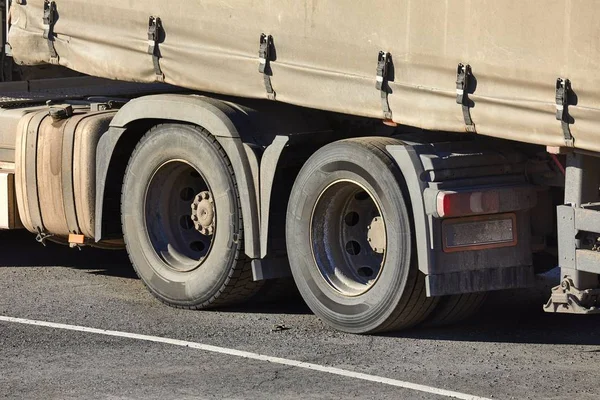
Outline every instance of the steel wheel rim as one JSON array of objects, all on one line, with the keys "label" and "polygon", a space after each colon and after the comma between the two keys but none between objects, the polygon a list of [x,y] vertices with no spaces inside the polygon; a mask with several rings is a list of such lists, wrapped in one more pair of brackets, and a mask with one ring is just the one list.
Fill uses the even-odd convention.
[{"label": "steel wheel rim", "polygon": [[[169,269],[180,272],[190,272],[199,267],[209,255],[215,235],[204,235],[196,230],[192,218],[192,205],[197,195],[202,192],[210,192],[207,182],[196,168],[184,160],[172,160],[164,163],[155,170],[146,188],[144,203],[144,220],[148,239],[155,253]],[[214,218],[216,220],[216,212]]]},{"label": "steel wheel rim", "polygon": [[360,296],[369,291],[380,277],[384,266],[387,244],[387,233],[381,209],[374,196],[362,185],[352,180],[337,180],[324,189],[313,207],[310,224],[310,238],[313,257],[320,276],[337,292],[348,297]]}]

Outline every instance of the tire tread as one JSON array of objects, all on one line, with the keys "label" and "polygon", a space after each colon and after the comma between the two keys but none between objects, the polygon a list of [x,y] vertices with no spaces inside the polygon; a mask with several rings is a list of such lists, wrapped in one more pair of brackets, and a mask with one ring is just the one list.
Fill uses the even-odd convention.
[{"label": "tire tread", "polygon": [[479,311],[487,298],[487,293],[469,293],[467,294],[453,295],[441,297],[436,309],[430,315],[424,323],[424,326],[431,327],[435,327],[449,325],[468,319]]},{"label": "tire tread", "polygon": [[[233,167],[223,148],[221,147],[216,138],[203,128],[195,127],[199,133],[205,136],[220,154],[226,164],[227,171],[233,178],[234,191],[236,195],[239,219],[239,244],[235,258],[234,266],[230,270],[227,278],[223,284],[215,294],[209,299],[201,303],[192,305],[187,305],[173,304],[156,293],[142,280],[147,289],[161,302],[174,308],[196,310],[214,308],[235,305],[250,299],[259,291],[263,284],[262,281],[254,282],[252,272],[251,261],[244,253],[242,210]],[[150,129],[140,140],[133,151],[131,158],[132,159],[146,141],[158,130],[172,124],[159,124]],[[129,162],[125,173],[125,182],[130,174],[131,162]],[[125,183],[121,195],[121,202],[124,202],[125,190]],[[135,269],[135,264],[127,248],[128,255]],[[122,219],[122,227],[125,236],[125,227]]]},{"label": "tire tread", "polygon": [[[437,298],[428,298],[426,295],[424,275],[418,269],[413,266],[410,270],[405,293],[401,302],[385,324],[375,331],[377,333],[402,330],[416,326],[426,318],[434,309],[437,302]],[[388,168],[393,171],[398,169],[395,162],[386,149],[386,146],[399,144],[399,140],[392,138],[363,138],[354,140],[368,148],[382,160],[387,164]],[[408,195],[404,198],[410,210],[410,199]]]}]

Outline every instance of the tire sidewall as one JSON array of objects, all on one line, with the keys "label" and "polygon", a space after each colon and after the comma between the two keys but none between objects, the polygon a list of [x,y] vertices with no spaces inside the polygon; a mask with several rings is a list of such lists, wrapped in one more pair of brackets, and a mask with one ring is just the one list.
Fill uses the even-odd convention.
[{"label": "tire sidewall", "polygon": [[[288,249],[293,276],[304,299],[313,312],[338,329],[350,332],[367,332],[375,330],[389,319],[401,301],[411,267],[412,251],[411,225],[407,206],[399,183],[397,171],[390,170],[388,165],[361,146],[350,141],[343,141],[325,147],[312,156],[301,171],[294,186],[288,210],[288,223],[286,229]],[[385,262],[378,279],[368,291],[360,295],[351,297],[345,296],[336,290],[323,278],[317,266],[310,241],[311,217],[316,200],[327,187],[338,180],[352,180],[364,187],[378,204],[386,225],[387,248]]]},{"label": "tire sidewall", "polygon": [[[194,127],[178,125],[163,125],[156,128],[139,143],[130,160],[124,184],[122,202],[122,218],[125,240],[130,257],[139,276],[154,294],[171,304],[191,306],[207,302],[216,295],[227,280],[236,263],[242,238],[241,221],[238,199],[232,175],[228,171],[227,161],[212,138],[204,131]],[[164,163],[173,160],[185,161],[197,170],[207,183],[213,196],[216,213],[216,227],[211,249],[203,263],[197,268],[188,272],[180,272],[170,268],[154,250],[146,229],[145,214],[146,193],[147,187],[155,172]]]}]

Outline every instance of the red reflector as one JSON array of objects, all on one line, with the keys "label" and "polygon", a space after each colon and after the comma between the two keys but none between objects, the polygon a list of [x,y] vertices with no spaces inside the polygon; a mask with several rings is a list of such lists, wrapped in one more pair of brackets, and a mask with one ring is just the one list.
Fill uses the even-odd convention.
[{"label": "red reflector", "polygon": [[492,190],[487,191],[465,192],[439,192],[437,199],[437,212],[439,216],[443,218],[498,213],[500,208],[499,192]]}]

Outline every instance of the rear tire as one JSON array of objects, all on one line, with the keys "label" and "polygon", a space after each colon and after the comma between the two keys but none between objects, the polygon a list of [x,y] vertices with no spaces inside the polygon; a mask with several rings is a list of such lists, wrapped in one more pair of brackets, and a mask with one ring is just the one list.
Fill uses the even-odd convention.
[{"label": "rear tire", "polygon": [[295,182],[290,199],[286,221],[286,234],[289,258],[293,275],[301,295],[311,310],[325,322],[337,329],[352,333],[370,333],[398,330],[414,326],[427,317],[435,305],[436,299],[426,297],[424,277],[418,270],[412,234],[412,220],[405,183],[399,169],[384,146],[401,144],[397,140],[386,138],[360,138],[340,141],[323,147],[306,162]]},{"label": "rear tire", "polygon": [[470,293],[466,294],[444,296],[440,298],[436,307],[424,323],[423,326],[430,327],[436,327],[449,325],[466,320],[476,314],[481,308],[487,297],[487,293]]},{"label": "rear tire", "polygon": [[[127,250],[137,274],[152,293],[161,301],[175,307],[197,309],[230,305],[244,301],[256,293],[262,283],[253,281],[250,264],[243,251],[243,228],[239,196],[232,167],[226,155],[214,137],[201,128],[184,125],[169,124],[156,126],[142,138],[131,156],[125,176],[122,195],[122,225]],[[191,208],[194,204],[205,212],[201,215]]]}]

